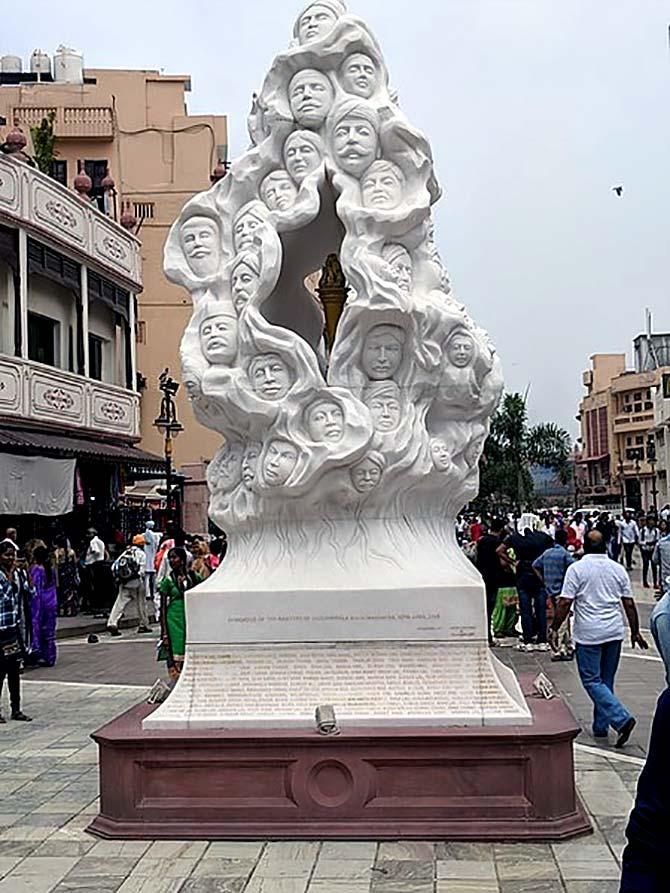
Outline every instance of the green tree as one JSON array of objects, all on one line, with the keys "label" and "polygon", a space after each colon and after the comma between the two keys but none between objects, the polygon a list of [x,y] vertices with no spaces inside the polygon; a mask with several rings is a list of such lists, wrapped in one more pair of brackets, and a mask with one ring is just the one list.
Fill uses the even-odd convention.
[{"label": "green tree", "polygon": [[54,132],[54,124],[56,116],[55,110],[51,110],[46,117],[44,117],[38,126],[30,128],[34,152],[34,158],[39,170],[46,174],[51,174],[52,163],[57,154],[55,147],[56,138]]},{"label": "green tree", "polygon": [[505,395],[501,405],[492,418],[490,434],[485,447],[481,468],[480,504],[490,509],[496,506],[513,506],[521,508],[532,502],[534,491],[530,467],[536,465],[547,467],[556,472],[563,483],[568,482],[570,475],[569,457],[571,450],[570,433],[553,423],[544,423],[533,426],[528,425],[526,398],[518,393]]}]

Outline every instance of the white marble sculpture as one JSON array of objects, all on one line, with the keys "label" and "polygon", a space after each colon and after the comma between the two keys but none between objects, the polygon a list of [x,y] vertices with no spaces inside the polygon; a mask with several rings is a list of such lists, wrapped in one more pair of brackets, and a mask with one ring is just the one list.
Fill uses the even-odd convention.
[{"label": "white marble sculpture", "polygon": [[[222,434],[222,446],[208,469],[212,519],[228,533],[229,552],[220,570],[187,597],[187,664],[174,694],[147,722],[153,726],[308,723],[318,703],[332,703],[341,722],[491,723],[527,721],[529,715],[514,676],[488,654],[482,580],[455,545],[454,516],[477,492],[479,458],[502,387],[501,365],[490,342],[455,299],[435,244],[431,208],[440,196],[429,145],[395,103],[380,46],[364,22],[348,13],[343,0],[314,0],[297,16],[290,48],[275,59],[248,116],[252,145],[213,189],[190,199],[173,227],[164,250],[166,275],[192,292],[195,310],[182,342],[183,375],[198,420]],[[323,345],[324,311],[303,282],[333,252],[338,254],[350,290],[327,364]],[[235,700],[238,684],[254,695]]]}]

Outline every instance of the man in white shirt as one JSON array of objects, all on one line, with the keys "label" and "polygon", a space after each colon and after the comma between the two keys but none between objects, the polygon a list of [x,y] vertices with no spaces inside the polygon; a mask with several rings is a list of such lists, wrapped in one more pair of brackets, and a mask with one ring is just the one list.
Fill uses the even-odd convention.
[{"label": "man in white shirt", "polygon": [[619,663],[625,631],[624,612],[630,626],[632,646],[646,649],[648,645],[640,633],[638,616],[628,575],[622,567],[607,556],[605,540],[601,532],[593,530],[586,535],[584,558],[568,568],[550,632],[550,643],[554,649],[557,643],[558,629],[574,608],[573,637],[575,641],[578,671],[584,688],[594,704],[593,734],[594,738],[606,738],[610,725],[618,734],[616,747],[621,748],[628,741],[637,721],[614,694],[614,682]]},{"label": "man in white shirt", "polygon": [[149,519],[146,523],[144,533],[144,550],[146,557],[145,594],[147,599],[155,599],[155,588],[156,576],[155,561],[161,537],[155,530],[155,522]]},{"label": "man in white shirt", "polygon": [[84,560],[87,586],[85,600],[89,609],[95,613],[100,611],[106,603],[105,593],[109,590],[103,578],[106,552],[105,544],[102,539],[98,537],[97,532],[94,528],[90,528],[87,533],[89,543]]},{"label": "man in white shirt", "polygon": [[632,512],[628,511],[624,513],[624,518],[619,527],[620,537],[624,552],[626,568],[629,572],[632,568],[632,559],[634,547],[640,541],[640,531]]},{"label": "man in white shirt", "polygon": [[145,594],[145,588],[146,556],[143,548],[144,544],[144,539],[142,535],[137,535],[112,565],[112,571],[118,586],[118,594],[108,618],[107,626],[112,636],[121,636],[118,624],[128,605],[134,602],[139,620],[138,633],[146,633],[151,632],[148,618]]}]

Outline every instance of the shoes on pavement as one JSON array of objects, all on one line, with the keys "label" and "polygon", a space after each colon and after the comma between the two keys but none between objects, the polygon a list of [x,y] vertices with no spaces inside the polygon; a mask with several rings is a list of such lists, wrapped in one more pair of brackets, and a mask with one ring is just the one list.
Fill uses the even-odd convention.
[{"label": "shoes on pavement", "polygon": [[534,650],[542,652],[547,652],[550,650],[550,646],[545,642],[541,642],[534,646]]},{"label": "shoes on pavement", "polygon": [[119,627],[113,626],[108,626],[108,630],[111,636],[116,637],[121,636],[122,634],[118,628]]},{"label": "shoes on pavement", "polygon": [[518,651],[525,652],[531,652],[535,650],[533,643],[527,643],[521,642],[516,646]]},{"label": "shoes on pavement", "polygon": [[628,741],[636,725],[636,720],[632,716],[622,727],[618,732],[618,736],[615,745],[617,749],[623,748]]},{"label": "shoes on pavement", "polygon": [[151,633],[152,631],[151,627],[143,625],[140,625],[137,629],[137,634]]},{"label": "shoes on pavement", "polygon": [[11,713],[11,719],[15,721],[30,722],[32,721],[32,718],[28,716],[21,711],[17,711]]}]

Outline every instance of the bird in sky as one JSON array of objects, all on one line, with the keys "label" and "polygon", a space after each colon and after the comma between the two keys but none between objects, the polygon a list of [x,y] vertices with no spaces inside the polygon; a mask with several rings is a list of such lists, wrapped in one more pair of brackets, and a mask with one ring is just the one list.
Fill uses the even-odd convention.
[{"label": "bird in sky", "polygon": [[618,197],[621,197],[623,193],[624,189],[623,185],[612,186],[612,191],[616,193]]}]

